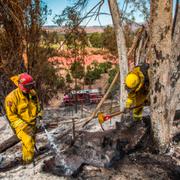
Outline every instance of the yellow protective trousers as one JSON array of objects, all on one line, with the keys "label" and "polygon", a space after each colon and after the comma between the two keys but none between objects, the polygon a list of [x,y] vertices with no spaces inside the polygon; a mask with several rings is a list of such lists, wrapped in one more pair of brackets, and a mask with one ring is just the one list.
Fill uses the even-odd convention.
[{"label": "yellow protective trousers", "polygon": [[141,107],[133,109],[133,120],[136,121],[142,120],[142,117],[143,107]]},{"label": "yellow protective trousers", "polygon": [[29,163],[33,161],[34,155],[35,139],[34,133],[35,135],[33,128],[29,126],[27,126],[27,127],[22,130],[21,130],[17,133],[17,137],[21,140],[22,144],[22,158],[25,163]]}]

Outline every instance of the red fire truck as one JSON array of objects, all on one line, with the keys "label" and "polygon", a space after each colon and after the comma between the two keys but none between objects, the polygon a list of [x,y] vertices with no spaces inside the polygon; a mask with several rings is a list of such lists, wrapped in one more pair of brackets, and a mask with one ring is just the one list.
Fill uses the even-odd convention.
[{"label": "red fire truck", "polygon": [[74,105],[77,101],[77,104],[83,104],[98,103],[101,99],[103,95],[102,95],[100,90],[98,89],[86,89],[84,90],[72,91],[69,93],[64,95],[63,102],[63,103],[65,106],[69,106]]}]

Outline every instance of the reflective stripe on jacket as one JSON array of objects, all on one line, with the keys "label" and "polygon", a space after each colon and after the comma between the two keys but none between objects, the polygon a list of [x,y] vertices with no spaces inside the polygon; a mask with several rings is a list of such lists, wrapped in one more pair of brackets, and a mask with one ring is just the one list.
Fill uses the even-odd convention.
[{"label": "reflective stripe on jacket", "polygon": [[29,98],[26,97],[19,88],[18,88],[9,93],[5,99],[5,107],[7,116],[10,122],[12,127],[15,129],[18,127],[24,128],[25,127],[29,124],[30,125],[35,125],[35,119],[39,112],[38,111],[39,107],[40,107],[38,98],[34,90],[32,90],[32,92],[28,94]]}]

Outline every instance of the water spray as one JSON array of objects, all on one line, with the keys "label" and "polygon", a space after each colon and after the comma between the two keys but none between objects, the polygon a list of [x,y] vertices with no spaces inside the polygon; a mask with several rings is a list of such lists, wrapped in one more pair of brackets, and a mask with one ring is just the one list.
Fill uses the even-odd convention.
[{"label": "water spray", "polygon": [[59,152],[58,148],[55,142],[55,138],[49,133],[45,126],[43,121],[41,119],[41,126],[43,129],[46,135],[49,142],[50,147],[55,154],[58,154]]},{"label": "water spray", "polygon": [[58,148],[55,142],[55,139],[46,128],[43,122],[44,121],[41,121],[41,125],[46,135],[49,142],[50,147],[53,152],[58,158],[59,161],[61,165],[60,165],[62,170],[64,171],[64,174],[68,175],[72,173],[72,172],[71,168],[67,165],[65,161],[65,156],[64,158],[62,154],[61,156],[61,152]]}]

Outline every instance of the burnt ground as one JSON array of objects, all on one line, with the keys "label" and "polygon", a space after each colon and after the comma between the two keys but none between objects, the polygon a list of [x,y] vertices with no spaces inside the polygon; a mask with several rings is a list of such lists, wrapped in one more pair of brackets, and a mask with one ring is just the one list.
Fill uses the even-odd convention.
[{"label": "burnt ground", "polygon": [[[5,159],[0,167],[0,179],[59,179],[116,179],[171,179],[179,179],[180,175],[180,152],[179,139],[180,141],[179,133],[177,133],[171,146],[170,151],[163,155],[154,154],[149,152],[149,147],[151,146],[148,134],[148,126],[140,125],[136,128],[129,129],[120,127],[122,129],[117,133],[115,129],[115,122],[118,121],[118,117],[114,118],[111,122],[107,122],[103,125],[107,131],[103,132],[98,125],[97,120],[93,120],[83,131],[76,132],[76,141],[72,144],[72,135],[65,136],[62,138],[58,138],[73,124],[65,123],[64,119],[68,120],[72,113],[67,114],[61,109],[48,109],[45,115],[45,120],[54,124],[54,128],[49,130],[52,135],[56,137],[56,141],[59,149],[63,149],[59,156],[52,153],[47,145],[47,139],[44,133],[37,134],[37,144],[38,148],[43,148],[46,150],[37,156],[35,160],[35,166],[31,165],[27,165],[25,169],[17,158],[21,158],[21,150],[20,143],[9,149],[2,154]],[[74,169],[78,169],[70,176],[65,176],[64,171],[62,171],[62,160],[63,158],[65,163],[68,156],[70,164],[66,163],[66,167],[74,163]],[[8,128],[0,128],[3,135],[1,142],[9,136]],[[176,128],[179,127],[179,115],[174,124]],[[5,163],[10,164],[9,168]]]},{"label": "burnt ground", "polygon": [[105,169],[101,168],[101,169],[96,168],[84,167],[82,173],[81,172],[78,179],[108,179],[106,180],[112,179],[116,180],[117,179],[168,179],[179,179],[179,173],[175,172],[176,171],[165,167],[164,168],[163,161],[159,158],[159,162],[155,161],[154,163],[154,158],[149,158],[149,154],[137,153],[138,154],[133,154],[126,157],[113,168],[109,169]]},{"label": "burnt ground", "polygon": [[[52,173],[59,176],[63,175],[67,176],[71,175],[70,179],[139,179],[179,179],[180,175],[180,167],[178,163],[179,158],[179,154],[178,149],[174,150],[173,154],[167,155],[169,154],[161,155],[153,154],[149,152],[152,145],[149,136],[149,127],[146,119],[143,120],[146,120],[146,125],[138,124],[132,127],[123,129],[116,129],[110,130],[103,132],[80,132],[73,146],[59,156],[58,155],[45,162],[43,166],[43,171]],[[63,158],[63,166],[62,163],[62,156]]]}]

